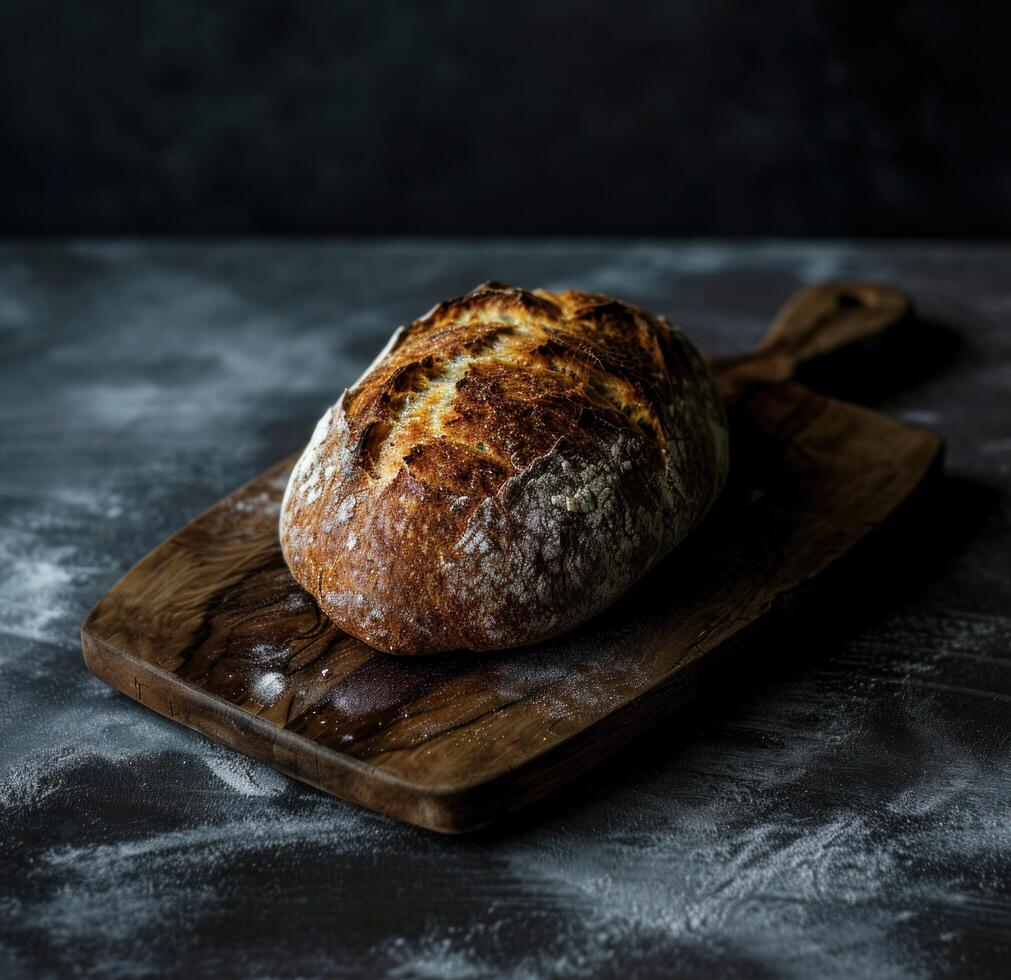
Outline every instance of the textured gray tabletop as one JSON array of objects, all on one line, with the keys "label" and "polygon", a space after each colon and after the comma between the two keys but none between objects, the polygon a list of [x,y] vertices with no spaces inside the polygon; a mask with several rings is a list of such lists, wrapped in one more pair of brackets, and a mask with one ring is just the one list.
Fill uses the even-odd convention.
[{"label": "textured gray tabletop", "polygon": [[[1006,975],[1011,947],[1011,248],[936,244],[917,246],[376,242],[369,243],[6,244],[0,250],[0,975],[164,975],[268,977],[876,976]],[[923,317],[887,370],[859,364],[841,383],[850,395],[943,434],[949,446],[945,471],[769,641],[759,641],[689,710],[557,797],[499,829],[466,838],[442,838],[326,797],[157,716],[91,678],[81,661],[77,629],[89,609],[121,573],[190,517],[306,440],[316,418],[369,360],[393,327],[485,279],[608,291],[668,315],[709,351],[747,349],[796,286],[844,275],[896,281],[914,296]]]}]

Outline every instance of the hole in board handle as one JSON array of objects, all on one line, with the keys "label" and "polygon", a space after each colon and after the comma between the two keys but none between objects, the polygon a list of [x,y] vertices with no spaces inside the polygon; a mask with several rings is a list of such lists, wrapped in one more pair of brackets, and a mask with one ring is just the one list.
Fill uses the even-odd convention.
[{"label": "hole in board handle", "polygon": [[841,292],[837,298],[837,305],[840,309],[849,310],[860,308],[867,305],[863,298],[852,292]]}]

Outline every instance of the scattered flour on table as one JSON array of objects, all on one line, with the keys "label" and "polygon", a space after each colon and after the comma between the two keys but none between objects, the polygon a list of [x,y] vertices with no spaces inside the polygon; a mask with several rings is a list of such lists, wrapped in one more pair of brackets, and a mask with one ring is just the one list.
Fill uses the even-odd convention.
[{"label": "scattered flour on table", "polygon": [[74,583],[77,571],[74,564],[75,555],[72,548],[49,549],[48,556],[43,557],[31,547],[20,548],[15,534],[9,534],[6,541],[0,543],[0,605],[3,629],[8,634],[27,640],[58,642],[62,639],[62,630],[71,608],[65,596]]},{"label": "scattered flour on table", "polygon": [[220,883],[238,864],[256,862],[280,849],[305,852],[307,859],[314,853],[336,850],[340,855],[366,857],[385,846],[391,830],[382,818],[341,804],[336,819],[329,801],[310,800],[305,814],[285,813],[283,819],[265,803],[249,799],[245,814],[190,829],[162,832],[109,844],[52,847],[40,853],[32,871],[38,881],[51,879],[63,882],[60,888],[43,890],[30,910],[34,929],[43,931],[50,941],[92,949],[99,940],[108,951],[101,964],[107,976],[121,966],[132,976],[153,959],[150,936],[185,910],[185,915],[213,914],[220,904]]},{"label": "scattered flour on table", "polygon": [[8,475],[0,479],[0,487],[10,493],[0,530],[0,639],[0,663],[11,656],[22,670],[30,663],[45,671],[52,651],[26,659],[18,655],[17,641],[35,642],[67,648],[78,648],[80,623],[101,592],[103,583],[111,584],[121,570],[114,557],[96,542],[96,531],[120,520],[126,508],[121,493],[105,484],[85,489],[50,486],[29,491]]},{"label": "scattered flour on table", "polygon": [[278,795],[284,792],[291,782],[289,778],[265,765],[239,753],[213,744],[204,745],[205,750],[201,758],[209,770],[227,786],[246,797],[269,797]]}]

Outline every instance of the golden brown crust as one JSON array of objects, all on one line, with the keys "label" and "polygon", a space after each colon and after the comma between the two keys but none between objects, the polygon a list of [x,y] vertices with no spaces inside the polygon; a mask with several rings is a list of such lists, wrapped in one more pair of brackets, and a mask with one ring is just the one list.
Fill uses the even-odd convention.
[{"label": "golden brown crust", "polygon": [[720,490],[727,468],[725,420],[707,369],[686,338],[657,317],[603,295],[574,291],[527,291],[489,282],[463,297],[440,304],[396,335],[385,353],[321,420],[290,481],[281,516],[281,541],[290,571],[342,628],[378,648],[397,653],[427,653],[453,649],[493,649],[530,643],[570,628],[610,603],[698,523]]}]

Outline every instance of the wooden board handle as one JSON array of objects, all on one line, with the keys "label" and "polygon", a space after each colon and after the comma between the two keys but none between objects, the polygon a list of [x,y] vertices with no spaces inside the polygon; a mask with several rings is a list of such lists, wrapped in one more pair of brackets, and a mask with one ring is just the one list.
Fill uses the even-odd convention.
[{"label": "wooden board handle", "polygon": [[753,351],[745,355],[711,358],[710,362],[722,397],[727,404],[735,403],[750,387],[790,381],[803,364],[872,339],[906,318],[911,310],[911,302],[901,290],[893,286],[851,281],[823,284],[805,289],[794,295],[781,310],[762,343]]}]

